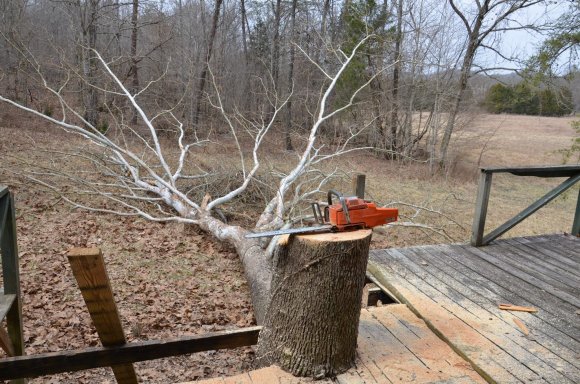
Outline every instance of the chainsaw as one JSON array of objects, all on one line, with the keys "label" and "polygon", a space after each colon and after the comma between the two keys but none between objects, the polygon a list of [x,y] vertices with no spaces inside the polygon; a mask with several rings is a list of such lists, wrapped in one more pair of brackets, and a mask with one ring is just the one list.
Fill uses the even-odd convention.
[{"label": "chainsaw", "polygon": [[[307,234],[333,232],[340,232],[358,229],[371,228],[393,222],[398,219],[398,208],[377,208],[375,203],[356,197],[346,197],[334,190],[330,190],[327,195],[328,205],[324,207],[324,214],[318,203],[312,203],[312,210],[317,226],[285,229],[265,232],[246,234],[246,238],[270,237],[287,234]],[[338,198],[338,202],[333,204],[332,199],[334,195]]]}]

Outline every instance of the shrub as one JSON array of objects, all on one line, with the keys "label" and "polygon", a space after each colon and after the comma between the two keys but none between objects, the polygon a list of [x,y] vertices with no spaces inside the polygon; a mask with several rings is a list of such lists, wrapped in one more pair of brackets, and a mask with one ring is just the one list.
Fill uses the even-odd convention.
[{"label": "shrub", "polygon": [[513,86],[506,86],[502,84],[495,84],[488,90],[483,104],[488,112],[493,113],[507,113],[531,115],[554,116],[561,116],[569,114],[573,111],[573,105],[572,94],[569,88],[565,87],[536,89],[531,87],[527,82],[523,81]]}]

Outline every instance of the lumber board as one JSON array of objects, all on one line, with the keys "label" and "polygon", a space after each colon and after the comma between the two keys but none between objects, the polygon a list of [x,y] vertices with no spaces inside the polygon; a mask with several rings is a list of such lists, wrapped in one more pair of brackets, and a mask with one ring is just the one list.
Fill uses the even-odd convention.
[{"label": "lumber board", "polygon": [[354,196],[364,200],[365,194],[366,174],[357,174],[355,175],[354,175],[352,180],[353,190]]},{"label": "lumber board", "polygon": [[[476,327],[481,326],[480,333],[518,358],[519,361],[526,361],[533,366],[542,368],[542,372],[553,382],[568,382],[558,371],[561,364],[573,377],[572,382],[580,379],[580,370],[567,361],[575,362],[575,352],[564,344],[554,341],[554,333],[558,331],[545,322],[538,325],[539,321],[533,314],[518,314],[518,316],[498,310],[497,304],[480,294],[478,285],[469,282],[465,283],[457,279],[457,271],[447,268],[438,259],[444,255],[436,253],[429,249],[433,253],[413,247],[401,250],[402,254],[412,259],[413,254],[417,255],[417,259],[428,260],[428,267],[417,264],[417,268],[421,268],[428,271],[429,276],[424,279],[448,295],[451,290],[455,290],[454,300],[459,300],[460,305],[467,311],[478,318],[477,322],[472,323],[464,317],[463,313],[455,313],[457,317],[465,319],[467,323]],[[534,325],[534,338],[521,338],[518,334],[514,334],[513,318],[521,319]],[[561,334],[560,340],[565,342],[569,339]],[[562,360],[558,366],[553,362],[558,360]]]},{"label": "lumber board", "polygon": [[229,377],[224,377],[223,380],[223,384],[252,384],[252,380],[248,374],[249,373],[245,373],[241,374]]},{"label": "lumber board", "polygon": [[547,265],[540,260],[530,260],[529,256],[513,247],[509,244],[504,243],[500,245],[489,245],[481,250],[495,257],[504,262],[512,268],[518,269],[548,284],[553,287],[561,290],[575,296],[580,296],[580,279],[568,272],[559,270],[552,266]]},{"label": "lumber board", "polygon": [[4,328],[0,327],[0,349],[4,351],[8,356],[13,356],[15,355],[15,351],[14,346],[11,339],[7,332]]},{"label": "lumber board", "polygon": [[576,268],[580,267],[580,239],[575,240],[571,241],[563,236],[561,237],[556,237],[554,241],[549,243],[547,242],[538,244],[538,248],[545,249],[552,249],[556,252],[562,256],[562,262],[572,265]]},{"label": "lumber board", "polygon": [[[363,309],[360,315],[357,356],[354,367],[335,378],[316,381],[318,383],[360,384],[387,383],[474,383],[482,384],[486,381],[475,372],[473,368],[430,330],[425,323],[417,318],[405,305],[395,304],[386,306]],[[295,378],[275,365],[248,372],[253,384],[269,384],[273,383],[284,384],[313,383],[312,378]],[[234,382],[241,379],[238,375],[230,378],[224,378],[225,383]],[[214,381],[203,380],[199,384],[210,384]]]},{"label": "lumber board", "polygon": [[[447,256],[455,262],[466,266],[475,271],[480,272],[483,278],[479,283],[486,284],[486,281],[495,283],[507,292],[510,292],[514,297],[519,298],[518,302],[544,309],[553,316],[553,321],[561,329],[566,329],[572,327],[573,332],[569,333],[570,336],[575,336],[580,328],[577,324],[577,318],[566,314],[575,312],[575,306],[552,295],[551,293],[541,289],[528,281],[517,278],[508,272],[492,264],[472,253],[473,249],[469,248],[459,252],[455,246],[442,245],[440,247]],[[515,301],[508,297],[507,297],[507,301]],[[540,310],[539,314],[544,313]]]},{"label": "lumber board", "polygon": [[110,366],[114,364],[123,364],[207,351],[211,350],[228,349],[252,345],[256,344],[261,327],[257,326],[242,329],[217,332],[197,336],[183,337],[170,340],[158,340],[127,343],[122,345],[110,347],[95,347],[69,351],[54,352],[28,356],[22,356],[0,359],[0,380],[4,380],[22,377],[32,377]]},{"label": "lumber board", "polygon": [[359,325],[359,335],[357,343],[357,351],[360,362],[370,374],[374,382],[383,382],[390,381],[387,376],[388,374],[392,375],[396,374],[394,368],[389,372],[385,372],[381,364],[381,360],[387,358],[394,350],[402,351],[400,343],[389,334],[384,335],[381,339],[384,344],[389,346],[389,348],[383,348],[379,349],[375,342],[377,335],[380,335],[381,329],[372,329],[377,327],[369,316],[367,311],[362,310]]},{"label": "lumber board", "polygon": [[[562,262],[560,258],[567,260],[566,254],[568,251],[561,250],[557,244],[554,244],[545,249],[540,247],[539,244],[531,245],[526,245],[512,239],[506,239],[501,246],[509,246],[517,254],[520,259],[526,259],[528,263],[538,264],[546,268],[555,273],[559,276],[563,275],[570,279],[580,280],[580,271],[577,270],[569,265]],[[564,253],[563,256],[557,252]]]},{"label": "lumber board", "polygon": [[580,242],[580,238],[566,233],[556,233],[554,234],[548,234],[532,236],[525,236],[517,239],[522,239],[529,243],[542,242],[552,244],[552,243],[566,246],[570,246],[575,251],[574,253],[578,256],[577,246]]},{"label": "lumber board", "polygon": [[544,320],[566,335],[564,339],[574,342],[579,339],[580,329],[577,322],[577,318],[574,313],[576,307],[560,300],[527,282],[514,278],[508,273],[467,252],[459,254],[454,246],[441,245],[437,248],[443,251],[447,259],[454,264],[455,269],[459,270],[466,285],[472,284],[480,288],[486,288],[497,296],[497,304],[505,301],[538,307],[539,311],[536,316]]},{"label": "lumber board", "polygon": [[17,239],[17,231],[15,217],[15,206],[13,196],[5,186],[0,194],[0,238],[0,248],[2,269],[3,289],[3,294],[15,295],[12,299],[12,303],[3,316],[5,319],[7,331],[15,355],[24,355],[24,345],[22,315],[22,303],[20,285],[20,280]]},{"label": "lumber board", "polygon": [[[375,320],[372,315],[368,310],[361,311],[360,326],[360,337],[358,341],[359,353],[366,366],[369,367],[366,361],[372,361],[377,368],[379,372],[392,382],[412,382],[415,377],[424,377],[432,373],[430,369],[423,364],[420,360],[407,349],[404,343],[396,338],[392,333],[387,331],[385,327]],[[376,343],[376,340],[383,340],[383,345]],[[381,374],[375,374],[371,371],[375,377],[381,377]]]},{"label": "lumber board", "polygon": [[[273,365],[274,366],[267,367],[260,369],[252,371],[248,373],[253,383],[259,384],[260,383],[280,383],[286,382],[290,383],[294,382],[295,383],[299,382],[299,379],[282,370],[279,366]],[[321,381],[322,384],[327,381]]]},{"label": "lumber board", "polygon": [[483,240],[488,207],[489,203],[489,198],[492,181],[492,173],[481,172],[476,200],[475,209],[472,227],[471,242],[472,246],[480,246]]},{"label": "lumber board", "polygon": [[573,221],[571,228],[571,235],[574,236],[580,236],[580,188],[578,191],[578,195],[576,199],[576,206],[575,213]]},{"label": "lumber board", "polygon": [[[391,333],[419,360],[430,370],[423,378],[428,381],[435,379],[439,381],[444,381],[456,379],[464,379],[466,383],[484,382],[483,380],[467,362],[460,357],[445,343],[427,328],[426,324],[409,310],[406,305],[389,306],[388,310],[383,310],[384,307],[378,308],[373,308],[369,310],[373,317]],[[418,381],[422,381],[420,377],[414,377]]]},{"label": "lumber board", "polygon": [[543,166],[521,167],[491,167],[481,168],[481,171],[487,173],[510,173],[514,175],[521,176],[550,177],[570,177],[580,173],[580,166],[576,165],[562,165],[560,166]]},{"label": "lumber board", "polygon": [[[543,377],[551,383],[572,383],[575,382],[565,377],[547,362],[554,355],[549,351],[544,349],[539,353],[532,353],[528,350],[532,347],[539,348],[532,342],[526,339],[518,339],[517,329],[512,321],[504,322],[494,313],[480,307],[469,298],[462,287],[453,288],[449,283],[451,277],[436,271],[434,267],[430,268],[424,268],[418,263],[413,262],[412,259],[419,260],[409,249],[396,250],[392,249],[387,251],[389,258],[397,262],[397,267],[403,265],[407,272],[403,282],[409,290],[417,289],[418,293],[427,295],[449,311],[485,339],[503,351],[509,351],[509,354],[504,353],[497,358],[500,363],[513,370],[520,370],[519,376],[533,380],[537,379],[534,371],[541,368]],[[430,313],[428,308],[417,308],[423,317],[429,317]],[[523,367],[536,367],[533,371],[524,369]],[[431,269],[430,273],[426,273],[425,269]]]},{"label": "lumber board", "polygon": [[[67,255],[70,265],[99,337],[103,346],[108,347],[126,344],[126,340],[119,314],[114,298],[111,286],[100,249],[96,248],[73,248]],[[113,364],[111,367],[118,383],[137,384],[138,380],[133,365],[129,364]]]}]

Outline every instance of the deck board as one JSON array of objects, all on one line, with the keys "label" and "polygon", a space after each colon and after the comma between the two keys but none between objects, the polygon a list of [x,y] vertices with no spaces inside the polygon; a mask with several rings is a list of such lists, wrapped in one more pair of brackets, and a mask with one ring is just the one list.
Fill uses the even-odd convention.
[{"label": "deck board", "polygon": [[[437,245],[371,251],[368,270],[379,283],[393,293],[402,304],[363,309],[360,320],[356,367],[335,378],[335,383],[345,384],[398,383],[480,383],[485,381],[503,383],[580,383],[580,239],[567,235],[545,235],[494,241],[490,246],[476,248],[466,245]],[[312,380],[296,378],[273,366],[236,376],[201,383],[306,383]],[[504,311],[497,308],[500,303],[530,306],[537,308],[537,313]],[[513,320],[521,321],[530,331],[526,336]]]},{"label": "deck board", "polygon": [[454,352],[452,348],[435,335],[422,320],[417,317],[403,303],[379,307],[370,307],[361,311],[356,364],[354,368],[336,377],[335,381],[304,379],[294,377],[275,366],[268,367],[231,377],[205,380],[196,382],[205,384],[216,383],[290,384],[307,383],[373,384],[412,383],[485,383],[482,377],[473,369],[471,365]]},{"label": "deck board", "polygon": [[[536,244],[534,248],[527,244],[523,243],[518,239],[507,239],[506,242],[519,251],[526,254],[529,258],[530,262],[539,262],[554,270],[561,271],[565,271],[569,274],[573,275],[576,278],[580,277],[580,265],[574,262],[565,256],[563,256],[559,253],[565,253],[569,250],[560,249],[555,243],[548,248],[544,248],[541,244]],[[537,252],[530,252],[530,250],[534,250]]]},{"label": "deck board", "polygon": [[[569,361],[576,361],[575,353],[570,349],[570,345],[574,346],[576,350],[580,348],[579,344],[551,324],[553,316],[544,311],[533,314],[518,312],[497,311],[497,303],[508,302],[521,302],[521,298],[513,296],[500,296],[502,289],[493,283],[458,263],[453,266],[448,265],[439,258],[430,258],[429,270],[436,268],[446,274],[445,282],[456,290],[460,290],[475,304],[488,312],[488,318],[497,319],[512,326],[514,317],[528,324],[533,319],[536,328],[542,331],[533,334],[537,338],[551,350],[558,350],[565,363]],[[421,249],[415,249],[410,251],[422,256],[425,251]],[[477,285],[476,290],[469,285]],[[520,339],[518,334],[516,341]]]},{"label": "deck board", "polygon": [[[580,305],[580,278],[575,267],[580,259],[580,240],[570,236],[556,235],[497,241],[486,247],[476,248],[464,245],[439,245],[372,251],[368,269],[379,282],[391,290],[429,325],[431,329],[474,365],[480,374],[489,380],[499,382],[530,382],[571,383],[580,382],[580,331],[577,312]],[[535,313],[501,311],[496,306],[503,302],[537,307],[539,311]],[[531,332],[526,337],[515,323],[514,318],[522,321]]]}]

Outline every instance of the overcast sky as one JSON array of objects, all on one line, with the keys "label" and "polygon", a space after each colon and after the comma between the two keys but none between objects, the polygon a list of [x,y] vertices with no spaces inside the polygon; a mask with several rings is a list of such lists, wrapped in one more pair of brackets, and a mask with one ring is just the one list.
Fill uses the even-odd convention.
[{"label": "overcast sky", "polygon": [[[534,54],[537,48],[543,41],[546,37],[539,33],[524,30],[504,32],[501,36],[500,46],[502,54],[508,57],[517,57],[525,59]],[[551,1],[548,5],[538,5],[532,6],[519,12],[514,19],[521,24],[526,24],[541,25],[548,21],[553,21],[569,9],[569,0]],[[478,57],[478,62],[490,67],[497,67],[518,68],[517,64],[505,60],[493,53],[482,49]]]}]

